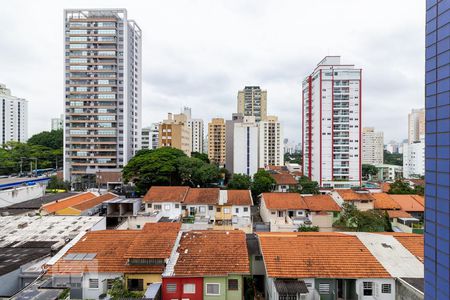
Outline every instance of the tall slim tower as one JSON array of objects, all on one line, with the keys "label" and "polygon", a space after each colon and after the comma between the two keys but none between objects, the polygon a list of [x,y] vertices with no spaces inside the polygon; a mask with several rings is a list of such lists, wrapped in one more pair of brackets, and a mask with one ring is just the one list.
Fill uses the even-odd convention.
[{"label": "tall slim tower", "polygon": [[225,166],[226,150],[226,142],[225,144],[226,136],[226,127],[225,122],[223,118],[213,118],[208,125],[208,158],[213,162],[221,166]]},{"label": "tall slim tower", "polygon": [[64,50],[65,60],[64,64],[65,84],[64,176],[65,180],[76,181],[98,171],[116,171],[121,169],[140,148],[141,124],[141,30],[135,22],[127,18],[127,11],[123,9],[68,9],[64,11],[65,31]]},{"label": "tall slim tower", "polygon": [[424,137],[425,131],[425,109],[423,108],[421,109],[412,109],[412,110],[408,115],[408,141],[410,144],[419,141]]},{"label": "tall slim tower", "polygon": [[425,195],[426,199],[425,206],[425,286],[425,299],[450,299],[449,275],[450,265],[450,143],[450,81],[449,77],[450,59],[450,34],[449,30],[450,22],[450,0],[431,0],[426,2],[426,32],[425,97],[426,122],[425,131]]},{"label": "tall slim tower", "polygon": [[373,127],[364,127],[362,134],[362,164],[367,164],[376,165],[383,164],[384,152],[384,139],[383,132],[376,132]]},{"label": "tall slim tower", "polygon": [[282,128],[281,124],[276,116],[268,116],[265,121],[258,122],[259,139],[258,140],[259,144],[258,165],[259,168],[264,168],[270,165],[276,166],[280,166],[284,165],[284,148]]},{"label": "tall slim tower", "polygon": [[303,146],[303,170],[304,174],[324,187],[347,188],[361,185],[361,141],[362,137],[361,124],[361,69],[357,69],[352,65],[341,64],[340,56],[326,56],[317,66],[310,75],[303,80],[302,94],[303,122],[302,126]]},{"label": "tall slim tower", "polygon": [[10,141],[20,142],[24,143],[28,138],[28,105],[27,100],[13,96],[10,91],[5,85],[0,83],[0,146]]},{"label": "tall slim tower", "polygon": [[238,91],[237,112],[242,114],[245,116],[254,116],[257,123],[258,122],[266,119],[267,115],[267,91],[262,89],[258,86],[247,86],[242,90]]}]

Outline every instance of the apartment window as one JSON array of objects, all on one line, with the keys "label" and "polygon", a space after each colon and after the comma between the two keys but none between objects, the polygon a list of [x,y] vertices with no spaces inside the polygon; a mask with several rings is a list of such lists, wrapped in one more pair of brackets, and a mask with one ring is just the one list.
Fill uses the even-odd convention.
[{"label": "apartment window", "polygon": [[183,293],[186,294],[195,294],[195,284],[184,284],[183,287]]},{"label": "apartment window", "polygon": [[176,283],[168,283],[166,286],[166,290],[168,293],[172,293],[176,292],[177,288],[177,287]]},{"label": "apartment window", "polygon": [[220,284],[218,283],[207,283],[206,286],[206,295],[220,295]]},{"label": "apartment window", "polygon": [[363,296],[372,296],[373,294],[373,282],[363,282]]},{"label": "apartment window", "polygon": [[97,279],[89,279],[89,288],[96,289],[98,289],[99,280]]},{"label": "apartment window", "polygon": [[330,290],[330,284],[328,283],[319,283],[319,293],[322,294],[329,294]]},{"label": "apartment window", "polygon": [[155,210],[161,210],[162,209],[162,205],[158,204],[155,204],[154,207]]},{"label": "apartment window", "polygon": [[391,284],[383,284],[382,283],[381,288],[382,293],[390,294],[391,292]]},{"label": "apartment window", "polygon": [[237,279],[228,279],[228,290],[239,290],[239,286],[238,281]]}]

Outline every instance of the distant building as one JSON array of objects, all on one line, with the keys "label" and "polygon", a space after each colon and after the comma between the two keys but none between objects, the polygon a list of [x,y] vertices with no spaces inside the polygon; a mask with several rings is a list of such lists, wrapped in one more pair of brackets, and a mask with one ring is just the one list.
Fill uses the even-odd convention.
[{"label": "distant building", "polygon": [[190,156],[192,151],[192,141],[191,128],[188,127],[187,120],[187,116],[184,114],[178,114],[172,115],[172,113],[168,113],[168,119],[164,120],[159,126],[158,147],[171,147],[179,149],[183,151],[186,155]]},{"label": "distant building", "polygon": [[400,150],[400,148],[403,146],[397,142],[393,140],[386,144],[385,150],[390,153],[392,154],[397,153],[401,153]]},{"label": "distant building", "polygon": [[0,83],[0,146],[10,141],[25,142],[28,138],[28,107],[27,100],[20,98],[11,95],[11,91],[5,87],[7,86]]},{"label": "distant building", "polygon": [[277,117],[273,116],[269,116],[265,120],[258,122],[259,138],[259,168],[263,168],[266,166],[271,165],[280,166],[284,164],[283,138],[282,127]]},{"label": "distant building", "polygon": [[151,126],[142,128],[141,141],[141,149],[154,149],[158,148],[159,127],[160,123],[152,123]]},{"label": "distant building", "polygon": [[403,177],[403,170],[402,166],[386,164],[376,164],[375,167],[376,167],[378,171],[377,175],[376,175],[371,178],[372,180],[381,181],[394,181],[399,178]]},{"label": "distant building", "polygon": [[403,178],[412,178],[426,175],[425,174],[425,144],[423,139],[409,144],[407,143],[403,144]]},{"label": "distant building", "polygon": [[424,136],[425,132],[425,109],[423,108],[421,109],[412,109],[411,113],[408,114],[408,142],[411,143],[418,141]]},{"label": "distant building", "polygon": [[362,135],[362,164],[369,164],[374,165],[379,164],[383,164],[383,159],[384,143],[383,132],[375,132],[374,127],[367,127],[363,128]]},{"label": "distant building", "polygon": [[238,91],[237,112],[242,114],[245,116],[254,116],[257,123],[267,117],[267,91],[262,89],[258,86],[247,86],[242,90]]},{"label": "distant building", "polygon": [[51,130],[59,130],[63,129],[64,123],[64,116],[63,114],[59,117],[61,118],[52,118],[51,121]]},{"label": "distant building", "polygon": [[225,144],[226,136],[226,127],[225,122],[223,118],[213,118],[208,125],[208,157],[210,161],[215,163],[221,166],[225,165],[226,153],[226,142]]},{"label": "distant building", "polygon": [[312,180],[317,181],[322,187],[348,188],[361,185],[361,167],[362,157],[361,140],[362,136],[361,125],[361,103],[362,99],[361,82],[361,69],[356,69],[354,65],[342,64],[340,56],[326,56],[317,66],[310,75],[305,78],[302,85],[303,117],[302,131],[303,141],[303,173]]},{"label": "distant building", "polygon": [[191,134],[192,152],[196,152],[203,153],[203,151],[204,145],[203,147],[204,139],[204,124],[202,119],[192,119],[191,112],[191,108],[187,107],[184,107],[183,112],[187,117],[187,125],[191,130]]}]

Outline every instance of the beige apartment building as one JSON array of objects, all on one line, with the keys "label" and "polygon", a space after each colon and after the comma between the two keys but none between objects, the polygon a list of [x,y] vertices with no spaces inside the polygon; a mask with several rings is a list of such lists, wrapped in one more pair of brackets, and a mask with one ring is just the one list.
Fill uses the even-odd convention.
[{"label": "beige apartment building", "polygon": [[262,89],[258,86],[247,86],[242,90],[238,91],[237,112],[242,114],[245,116],[254,116],[256,121],[266,120],[267,116],[267,91]]},{"label": "beige apartment building", "polygon": [[373,127],[365,127],[362,131],[362,164],[380,165],[383,164],[384,139],[383,132],[376,132]]},{"label": "beige apartment building", "polygon": [[408,141],[410,144],[421,140],[422,136],[423,138],[425,134],[425,109],[423,108],[421,109],[412,109],[411,113],[408,114]]},{"label": "beige apartment building", "polygon": [[168,113],[168,119],[164,120],[159,126],[159,132],[158,147],[171,147],[179,149],[183,151],[186,155],[190,156],[192,151],[192,140],[191,128],[188,127],[187,121],[187,116],[184,114],[176,114]]},{"label": "beige apartment building", "polygon": [[210,161],[222,166],[225,164],[226,154],[226,145],[225,141],[226,137],[226,127],[225,122],[223,118],[213,118],[208,125],[208,157]]}]

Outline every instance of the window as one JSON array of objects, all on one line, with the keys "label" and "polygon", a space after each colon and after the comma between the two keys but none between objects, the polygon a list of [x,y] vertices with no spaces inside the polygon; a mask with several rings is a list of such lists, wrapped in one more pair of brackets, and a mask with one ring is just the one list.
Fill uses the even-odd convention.
[{"label": "window", "polygon": [[97,280],[99,279],[89,279],[89,288],[96,289],[98,288],[99,281]]},{"label": "window", "polygon": [[209,208],[208,209],[211,211],[213,210],[213,206],[211,205],[207,207]]},{"label": "window", "polygon": [[128,290],[131,291],[143,291],[143,279],[128,279],[127,284]]},{"label": "window", "polygon": [[221,208],[218,207],[216,210],[216,212],[220,212],[219,213],[221,212]]},{"label": "window", "polygon": [[113,284],[115,280],[116,279],[107,279],[106,283],[107,287],[107,291],[108,290],[112,289]]},{"label": "window", "polygon": [[319,283],[319,293],[322,294],[329,294],[330,290],[330,284],[328,283]]},{"label": "window", "polygon": [[220,295],[220,284],[218,283],[207,283],[206,286],[206,295]]},{"label": "window", "polygon": [[154,209],[157,210],[161,210],[162,209],[162,205],[160,204],[157,204],[153,205]]},{"label": "window", "polygon": [[363,282],[363,295],[366,296],[372,296],[373,294],[373,282]]},{"label": "window", "polygon": [[224,212],[225,214],[229,214],[230,213],[230,209],[228,208],[224,208]]},{"label": "window", "polygon": [[391,284],[383,284],[382,283],[381,288],[382,293],[385,293],[390,294],[391,292]]},{"label": "window", "polygon": [[166,211],[170,210],[171,206],[170,204],[166,204],[164,207],[164,208]]},{"label": "window", "polygon": [[168,293],[172,293],[176,292],[177,288],[177,287],[176,283],[168,283],[166,286],[166,290]]},{"label": "window", "polygon": [[244,212],[248,212],[248,207],[245,207],[243,208]]},{"label": "window", "polygon": [[195,294],[195,284],[184,284],[183,287],[183,293],[186,294]]},{"label": "window", "polygon": [[205,213],[206,211],[206,207],[202,206],[200,206],[199,209],[200,213]]},{"label": "window", "polygon": [[239,286],[238,281],[237,279],[228,279],[228,290],[239,290]]},{"label": "window", "polygon": [[235,213],[239,213],[239,208],[235,208]]},{"label": "window", "polygon": [[179,208],[181,206],[179,204],[175,204],[175,208]]}]

